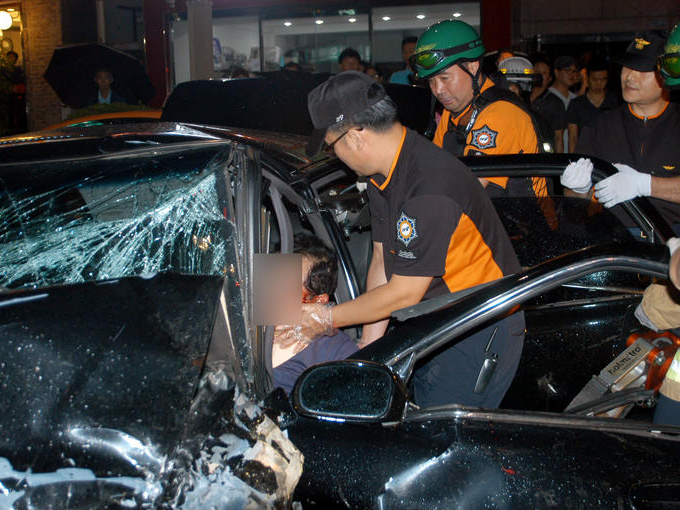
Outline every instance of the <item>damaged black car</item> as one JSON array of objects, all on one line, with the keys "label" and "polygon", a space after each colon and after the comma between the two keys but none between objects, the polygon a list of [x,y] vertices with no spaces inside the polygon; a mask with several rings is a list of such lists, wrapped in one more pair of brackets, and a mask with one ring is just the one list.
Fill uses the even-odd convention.
[{"label": "damaged black car", "polygon": [[[171,122],[68,130],[3,141],[0,145],[0,397],[0,508],[281,508],[286,506],[356,508],[655,508],[680,497],[678,427],[655,424],[651,421],[662,368],[678,348],[678,339],[670,334],[649,334],[632,316],[648,282],[667,278],[669,228],[643,198],[607,211],[591,201],[563,195],[558,177],[568,162],[567,155],[508,156],[465,160],[478,175],[543,176],[551,181],[554,216],[548,219],[534,197],[501,197],[493,199],[525,271],[484,286],[395,312],[385,336],[347,359],[312,367],[299,378],[291,396],[272,386],[271,354],[273,329],[253,321],[253,259],[255,254],[291,253],[295,233],[311,232],[336,252],[339,260],[338,303],[362,293],[371,250],[370,218],[362,183],[336,158],[306,159],[303,137]],[[525,313],[527,329],[520,368],[499,410],[453,405],[421,409],[408,393],[411,373],[431,355],[518,308]],[[596,180],[615,170],[596,160]]]}]

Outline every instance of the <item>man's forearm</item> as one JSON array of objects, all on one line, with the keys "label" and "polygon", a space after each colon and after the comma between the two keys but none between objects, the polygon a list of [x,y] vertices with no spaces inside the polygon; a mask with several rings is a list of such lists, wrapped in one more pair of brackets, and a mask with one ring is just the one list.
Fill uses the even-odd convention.
[{"label": "man's forearm", "polygon": [[335,306],[332,313],[333,327],[338,328],[358,324],[373,323],[382,319],[386,319],[393,311],[413,305],[419,302],[429,287],[432,277],[410,277],[394,275],[389,282],[371,290],[353,300]]},{"label": "man's forearm", "polygon": [[[373,256],[368,271],[366,285],[366,291],[370,291],[378,287],[387,283],[384,268],[384,261],[382,251],[382,244],[378,243],[373,243]],[[383,336],[390,320],[386,319],[375,322],[367,323],[363,325],[360,346],[364,346]]]},{"label": "man's forearm", "polygon": [[568,153],[574,153],[576,147],[578,136],[578,126],[575,124],[567,124],[569,142]]},{"label": "man's forearm", "polygon": [[669,274],[672,282],[676,287],[676,288],[680,289],[680,250],[677,250],[673,255],[669,263]]},{"label": "man's forearm", "polygon": [[557,130],[554,132],[555,140],[555,153],[563,153],[564,151],[564,140],[563,135],[564,131],[563,129],[561,130]]},{"label": "man's forearm", "polygon": [[668,177],[662,177],[652,176],[651,181],[651,196],[657,198],[676,203],[680,203],[680,176]]}]

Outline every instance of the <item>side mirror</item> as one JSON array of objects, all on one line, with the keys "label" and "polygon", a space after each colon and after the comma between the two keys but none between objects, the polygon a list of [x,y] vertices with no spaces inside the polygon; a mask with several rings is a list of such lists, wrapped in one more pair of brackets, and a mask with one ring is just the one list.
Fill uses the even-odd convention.
[{"label": "side mirror", "polygon": [[300,376],[293,390],[293,404],[298,414],[331,421],[338,421],[374,423],[383,422],[393,423],[400,421],[404,413],[408,399],[408,393],[399,379],[384,365],[368,361],[342,360],[322,364],[311,367]]}]

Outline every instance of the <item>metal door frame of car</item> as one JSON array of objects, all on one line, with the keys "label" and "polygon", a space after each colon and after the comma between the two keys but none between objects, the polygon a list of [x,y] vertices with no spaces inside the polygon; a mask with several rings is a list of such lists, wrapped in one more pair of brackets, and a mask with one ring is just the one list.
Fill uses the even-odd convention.
[{"label": "metal door frame of car", "polygon": [[[371,344],[360,352],[360,359],[384,363],[405,382],[410,378],[416,361],[480,325],[510,312],[525,301],[547,291],[590,273],[609,269],[635,273],[644,272],[660,278],[666,278],[668,273],[668,254],[663,246],[647,246],[651,254],[640,256],[633,245],[593,247],[559,257],[538,265],[524,272],[509,276],[485,286],[476,292],[467,293],[462,299],[456,294],[446,295],[427,302],[426,306],[429,312],[429,322],[433,324],[431,332],[423,336],[396,331]],[[417,305],[392,314],[399,322],[420,316],[421,312]],[[442,312],[432,312],[439,304]],[[655,256],[667,262],[660,262],[651,257]]]},{"label": "metal door frame of car", "polygon": [[[507,176],[508,166],[513,168],[513,177],[560,177],[566,166],[572,161],[576,161],[580,158],[589,158],[593,164],[592,181],[596,183],[618,172],[612,164],[598,158],[586,155],[574,154],[522,154],[516,155],[486,156],[488,157],[469,156],[460,158],[463,163],[471,169],[476,176],[483,177],[494,177]],[[659,242],[664,243],[671,237],[675,235],[671,228],[649,201],[642,197],[620,203],[620,205],[638,226],[650,242]]]}]

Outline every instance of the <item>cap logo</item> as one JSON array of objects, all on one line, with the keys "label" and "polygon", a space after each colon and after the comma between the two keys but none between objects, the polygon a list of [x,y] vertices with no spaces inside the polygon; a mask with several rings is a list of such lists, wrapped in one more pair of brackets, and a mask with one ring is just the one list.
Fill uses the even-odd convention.
[{"label": "cap logo", "polygon": [[638,50],[643,50],[644,47],[650,44],[650,42],[644,39],[640,38],[636,38],[635,41],[635,48]]},{"label": "cap logo", "polygon": [[335,123],[341,122],[344,118],[344,114],[341,114],[335,118]]}]

